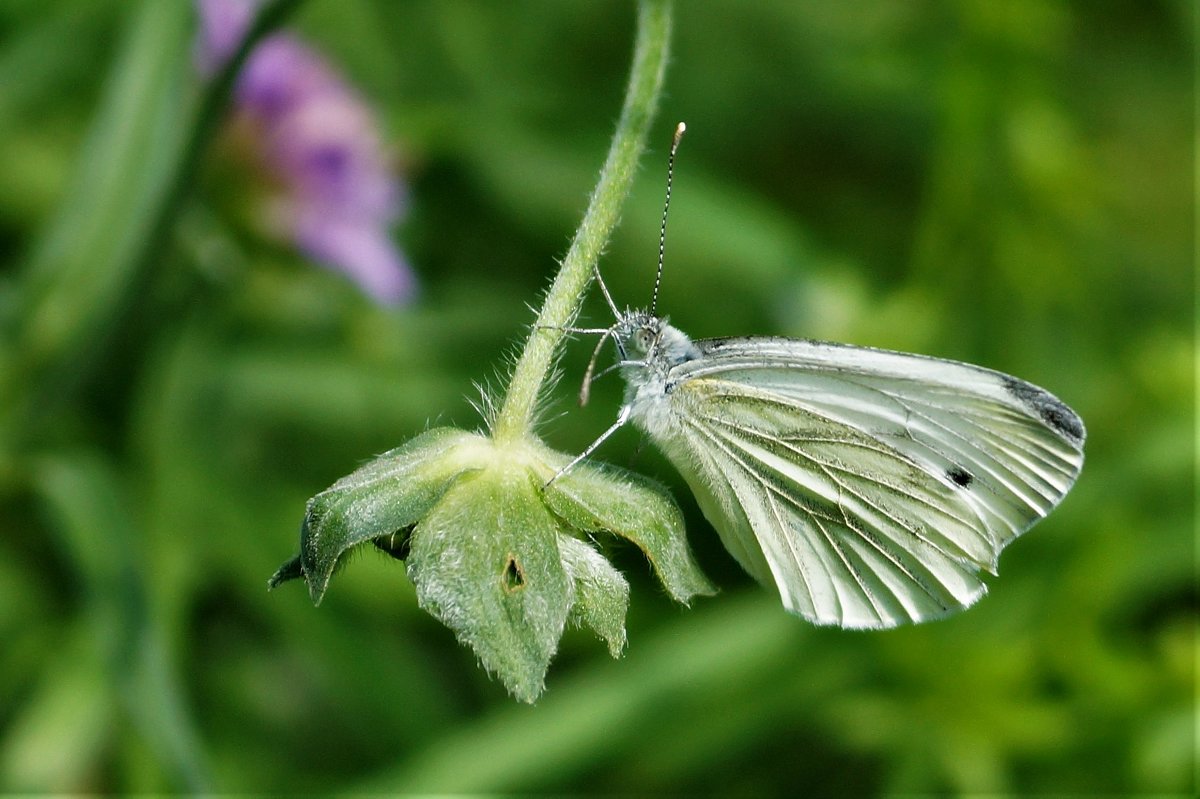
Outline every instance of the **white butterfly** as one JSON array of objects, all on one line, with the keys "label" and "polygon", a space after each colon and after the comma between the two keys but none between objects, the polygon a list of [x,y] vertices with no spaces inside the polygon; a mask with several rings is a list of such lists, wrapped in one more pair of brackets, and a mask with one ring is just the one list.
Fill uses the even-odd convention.
[{"label": "white butterfly", "polygon": [[679,470],[731,555],[761,583],[775,585],[787,609],[818,624],[857,628],[884,628],[936,618],[971,605],[987,591],[978,572],[994,572],[1001,549],[1058,505],[1075,481],[1083,464],[1084,425],[1076,413],[1045,390],[1000,372],[952,361],[854,346],[781,338],[731,338],[694,341],[652,312],[625,311],[605,334],[616,341],[627,392],[617,421],[582,457],[627,421],[639,427]]}]

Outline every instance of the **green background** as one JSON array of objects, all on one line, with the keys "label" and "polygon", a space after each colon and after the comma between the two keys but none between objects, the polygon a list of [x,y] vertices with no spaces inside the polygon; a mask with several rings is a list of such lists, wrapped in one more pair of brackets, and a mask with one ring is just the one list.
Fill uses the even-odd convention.
[{"label": "green background", "polygon": [[[621,104],[634,29],[631,3],[310,0],[288,24],[331,58],[376,106],[411,187],[411,213],[396,233],[422,284],[417,302],[392,312],[375,307],[343,279],[246,234],[237,215],[256,178],[224,168],[220,148],[210,152],[175,203],[168,185],[199,85],[190,72],[191,8],[182,0],[0,0],[0,683],[0,790],[445,791],[766,794],[1191,792],[1196,786],[1194,464],[1194,11],[1186,0],[1147,2],[681,2],[657,132],[602,268],[619,303],[647,303],[654,270],[666,148],[676,120],[690,125],[679,156],[660,309],[692,337],[779,333],[961,358],[1047,386],[1088,423],[1087,466],[1064,505],[1005,554],[991,594],[970,611],[943,622],[875,634],[815,628],[789,615],[731,562],[670,466],[627,429],[597,455],[666,481],[687,513],[691,545],[722,593],[685,609],[669,601],[635,548],[611,542],[607,552],[632,583],[627,654],[615,662],[588,631],[568,630],[537,705],[518,706],[416,602],[401,563],[367,552],[339,572],[319,609],[296,583],[268,595],[264,581],[295,549],[305,500],[369,458],[437,422],[477,428],[472,382],[498,386],[584,208]],[[542,431],[555,448],[577,452],[609,424],[620,401],[619,380],[600,380],[587,409],[572,402],[591,344],[571,344]],[[585,318],[607,326],[607,310],[590,297]]]}]

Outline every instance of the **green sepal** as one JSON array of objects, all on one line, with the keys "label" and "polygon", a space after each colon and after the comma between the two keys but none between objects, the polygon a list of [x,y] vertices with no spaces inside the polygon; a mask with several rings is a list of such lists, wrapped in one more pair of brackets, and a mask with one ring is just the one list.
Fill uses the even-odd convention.
[{"label": "green sepal", "polygon": [[388,535],[414,524],[425,516],[459,475],[483,468],[491,451],[489,438],[451,428],[432,429],[376,458],[309,500],[301,529],[300,552],[296,558],[284,564],[268,582],[271,588],[292,578],[304,576],[313,602],[319,604],[339,560],[346,551],[369,540]]},{"label": "green sepal", "polygon": [[539,489],[526,468],[499,463],[494,468],[459,478],[413,532],[406,570],[416,589],[419,605],[455,631],[458,639],[472,648],[488,671],[498,675],[517,699],[531,703],[543,690],[544,676],[562,633],[575,594],[556,540],[566,532],[541,501]]},{"label": "green sepal", "polygon": [[320,601],[338,562],[347,550],[368,542],[405,563],[420,605],[445,624],[520,701],[533,702],[543,689],[545,675],[567,621],[593,629],[616,658],[624,649],[629,587],[623,576],[590,544],[589,535],[604,531],[630,539],[644,551],[670,594],[680,602],[713,590],[689,554],[680,512],[664,488],[626,471],[581,463],[558,475],[571,459],[533,438],[502,444],[484,435],[436,428],[379,457],[309,500],[301,533],[300,554],[283,565],[270,580],[271,586],[303,576],[315,603]]},{"label": "green sepal", "polygon": [[694,595],[712,595],[716,590],[697,565],[687,544],[683,517],[672,497],[661,485],[636,473],[608,465],[595,465],[584,461],[557,478],[545,492],[546,501],[550,508],[570,525],[584,532],[606,531],[629,540],[642,550],[670,595],[677,601],[687,604]]},{"label": "green sepal", "polygon": [[572,624],[589,627],[606,642],[611,656],[615,658],[620,657],[626,642],[625,619],[628,607],[629,585],[622,575],[595,549],[584,541],[565,535],[559,537],[558,544],[563,564],[575,590],[575,596],[568,619]]}]

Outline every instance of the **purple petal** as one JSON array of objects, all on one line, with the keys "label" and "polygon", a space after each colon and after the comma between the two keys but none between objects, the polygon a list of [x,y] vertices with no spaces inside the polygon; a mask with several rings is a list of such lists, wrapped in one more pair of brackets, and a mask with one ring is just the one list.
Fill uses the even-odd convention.
[{"label": "purple petal", "polygon": [[377,132],[377,124],[369,109],[354,96],[344,93],[326,93],[312,98],[279,121],[273,132],[271,159],[296,192],[316,201],[335,207],[343,214],[352,214],[386,223],[394,221],[403,210],[403,199],[399,185],[390,174],[388,160]]},{"label": "purple petal", "polygon": [[415,289],[412,273],[400,252],[383,230],[374,225],[364,225],[353,219],[328,216],[317,211],[297,214],[294,234],[298,245],[312,257],[327,266],[343,272],[378,301],[385,304],[399,304],[411,299]]},{"label": "purple petal", "polygon": [[240,105],[269,121],[276,120],[298,108],[313,97],[329,94],[344,94],[350,91],[323,58],[297,39],[284,34],[278,34],[263,41],[246,64],[236,86],[236,99]]},{"label": "purple petal", "polygon": [[200,34],[197,43],[196,59],[202,74],[209,76],[213,74],[231,57],[250,26],[263,0],[195,0],[199,16]]}]

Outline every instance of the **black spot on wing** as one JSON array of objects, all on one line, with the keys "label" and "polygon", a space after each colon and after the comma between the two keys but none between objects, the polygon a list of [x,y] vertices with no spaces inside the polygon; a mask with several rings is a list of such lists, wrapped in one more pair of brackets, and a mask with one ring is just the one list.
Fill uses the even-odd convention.
[{"label": "black spot on wing", "polygon": [[1085,436],[1085,430],[1081,419],[1072,409],[1045,390],[1019,379],[1006,376],[1004,382],[1006,390],[1042,419],[1049,426],[1075,443],[1082,443]]},{"label": "black spot on wing", "polygon": [[973,475],[961,467],[957,466],[951,466],[946,473],[947,477],[957,485],[961,487],[968,487],[974,480]]}]

